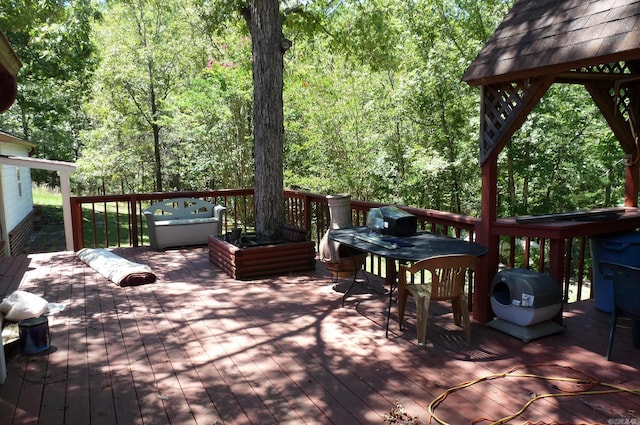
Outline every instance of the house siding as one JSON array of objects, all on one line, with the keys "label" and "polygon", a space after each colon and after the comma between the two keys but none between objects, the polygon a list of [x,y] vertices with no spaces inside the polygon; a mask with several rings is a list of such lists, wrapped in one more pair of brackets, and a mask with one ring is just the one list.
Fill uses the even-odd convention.
[{"label": "house siding", "polygon": [[[4,204],[5,216],[7,231],[10,232],[26,217],[33,211],[33,200],[31,188],[31,179],[30,168],[26,167],[18,167],[7,165],[1,165],[2,181],[2,193]],[[28,156],[28,147],[4,143],[0,145],[0,154],[18,156]],[[18,186],[17,169],[19,168],[20,172],[20,179],[21,195]]]}]

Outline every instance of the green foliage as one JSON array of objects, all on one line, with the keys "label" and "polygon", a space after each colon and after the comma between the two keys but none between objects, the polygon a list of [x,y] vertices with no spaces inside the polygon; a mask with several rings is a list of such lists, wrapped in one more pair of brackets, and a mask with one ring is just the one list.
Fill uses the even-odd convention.
[{"label": "green foliage", "polygon": [[580,86],[554,85],[530,116],[501,157],[499,167],[501,174],[499,184],[502,189],[499,201],[501,213],[508,215],[536,214],[567,211],[622,204],[624,200],[624,159],[623,152],[606,123],[584,88]]},{"label": "green foliage", "polygon": [[[372,2],[349,4],[334,14],[332,37],[321,43],[316,40],[297,42],[290,64],[286,91],[287,125],[287,182],[296,187],[319,192],[349,192],[356,198],[409,204],[473,214],[479,210],[479,168],[477,164],[477,94],[460,81],[461,74],[490,34],[482,17],[489,8],[485,2],[465,2],[471,12],[460,10],[460,3],[427,1],[411,3],[397,1],[391,4]],[[503,11],[505,2],[493,2],[494,10]],[[490,23],[494,29],[498,18]]]},{"label": "green foliage", "polygon": [[[23,65],[18,77],[18,94],[16,102],[9,111],[0,116],[0,128],[37,144],[36,156],[55,160],[75,160],[77,156],[79,132],[88,124],[82,109],[90,84],[90,77],[96,65],[94,45],[90,41],[91,25],[101,17],[90,0],[56,1],[7,1],[0,2],[0,27],[12,44]],[[51,173],[33,172],[33,179],[37,182],[49,182]]]},{"label": "green foliage", "polygon": [[171,107],[172,127],[168,133],[173,151],[170,156],[176,163],[172,169],[181,170],[179,175],[174,174],[172,187],[179,189],[187,189],[243,187],[251,187],[253,166],[251,129],[252,109],[250,50],[250,40],[243,36],[234,43],[220,45],[221,56],[217,60],[212,58],[198,76],[189,81],[189,86],[176,98]]}]

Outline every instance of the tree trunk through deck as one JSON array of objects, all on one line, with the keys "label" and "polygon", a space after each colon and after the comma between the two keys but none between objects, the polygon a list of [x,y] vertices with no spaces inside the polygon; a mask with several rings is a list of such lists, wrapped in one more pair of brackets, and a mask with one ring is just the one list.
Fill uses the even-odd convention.
[{"label": "tree trunk through deck", "polygon": [[282,226],[285,218],[284,210],[283,169],[284,120],[283,115],[283,57],[285,46],[278,0],[252,0],[250,14],[250,29],[252,38],[254,95],[254,133],[255,167],[254,200],[255,204],[256,232],[267,240],[280,240]]}]

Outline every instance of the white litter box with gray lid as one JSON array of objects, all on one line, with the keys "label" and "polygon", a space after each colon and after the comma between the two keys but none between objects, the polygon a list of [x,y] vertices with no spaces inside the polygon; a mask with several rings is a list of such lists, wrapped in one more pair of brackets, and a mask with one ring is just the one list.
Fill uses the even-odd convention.
[{"label": "white litter box with gray lid", "polygon": [[562,288],[549,275],[526,269],[517,268],[503,270],[497,274],[493,280],[490,291],[490,302],[496,318],[486,325],[527,342],[534,339],[564,331],[564,327],[552,320],[562,309]]}]

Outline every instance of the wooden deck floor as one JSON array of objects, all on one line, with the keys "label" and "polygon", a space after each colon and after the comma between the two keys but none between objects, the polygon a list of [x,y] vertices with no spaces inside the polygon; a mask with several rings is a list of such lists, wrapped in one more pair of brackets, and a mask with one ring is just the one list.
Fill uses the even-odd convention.
[{"label": "wooden deck floor", "polygon": [[[51,350],[39,355],[24,356],[15,345],[7,348],[9,377],[5,385],[0,385],[0,419],[1,424],[121,424],[382,424],[398,401],[409,415],[429,424],[428,404],[445,391],[464,382],[512,370],[530,373],[536,377],[511,377],[485,381],[450,394],[435,411],[440,420],[456,425],[484,419],[496,420],[514,413],[535,395],[573,391],[573,397],[547,398],[537,401],[512,423],[633,423],[640,414],[640,396],[624,392],[612,394],[578,394],[576,390],[601,390],[609,387],[548,380],[551,376],[583,378],[585,373],[600,382],[630,388],[640,388],[640,353],[632,349],[628,327],[619,329],[611,363],[603,358],[608,333],[608,317],[587,301],[565,307],[566,332],[525,343],[487,327],[474,323],[471,346],[464,343],[462,331],[451,326],[451,317],[444,306],[435,307],[428,332],[430,344],[425,350],[417,347],[413,311],[409,311],[407,329],[398,332],[394,306],[389,339],[384,336],[386,297],[361,288],[340,307],[342,282],[335,291],[325,268],[319,263],[315,272],[248,282],[232,280],[208,262],[205,248],[155,252],[144,249],[120,249],[119,255],[150,265],[159,278],[157,283],[121,289],[93,271],[68,252],[0,259],[0,296],[18,288],[44,296],[48,301],[67,304],[66,310],[50,317]],[[373,280],[369,286],[382,291],[381,282]]]}]

